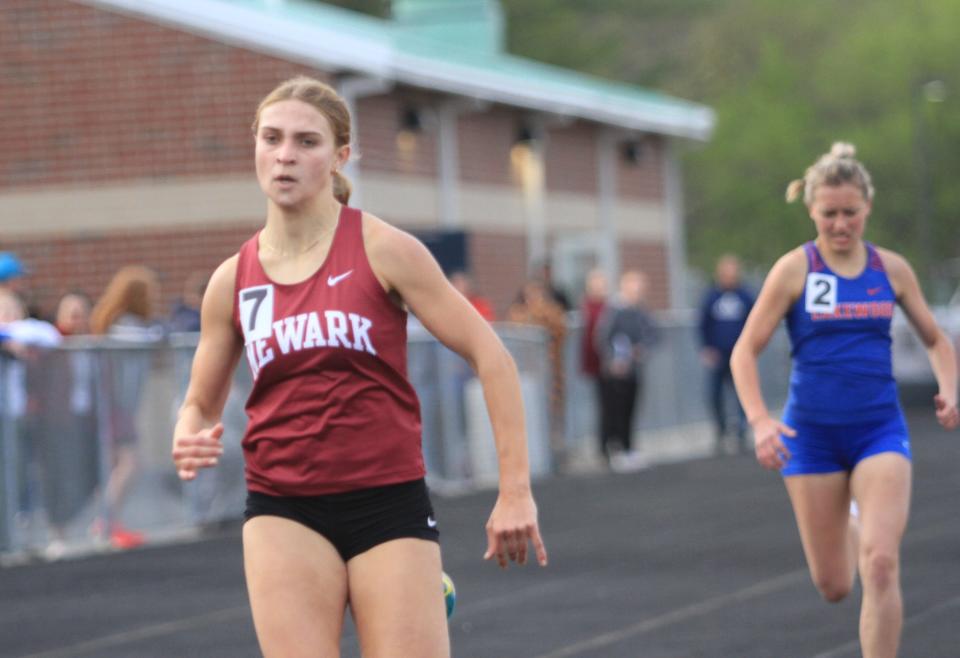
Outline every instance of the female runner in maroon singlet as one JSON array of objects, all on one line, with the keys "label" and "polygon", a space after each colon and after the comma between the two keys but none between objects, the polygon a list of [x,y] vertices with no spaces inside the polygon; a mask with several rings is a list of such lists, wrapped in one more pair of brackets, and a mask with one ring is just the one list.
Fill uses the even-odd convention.
[{"label": "female runner in maroon singlet", "polygon": [[245,573],[258,640],[266,657],[338,656],[345,608],[349,602],[365,657],[446,657],[450,651],[441,583],[441,560],[435,519],[423,482],[419,406],[406,374],[406,308],[410,309],[439,340],[465,358],[479,374],[493,427],[500,466],[500,491],[487,525],[487,559],[525,564],[529,541],[541,566],[547,563],[531,489],[519,380],[515,364],[490,326],[448,282],[427,249],[418,240],[369,214],[347,207],[350,185],[339,171],[350,158],[350,117],[346,105],[330,86],[302,76],[281,84],[260,103],[254,124],[256,172],[268,200],[266,226],[214,272],[203,300],[201,333],[188,389],[174,433],[172,456],[181,479],[192,480],[200,468],[215,466],[222,451],[220,418],[237,361],[245,354],[255,381],[247,405],[249,424],[243,440],[249,494],[243,534]]}]

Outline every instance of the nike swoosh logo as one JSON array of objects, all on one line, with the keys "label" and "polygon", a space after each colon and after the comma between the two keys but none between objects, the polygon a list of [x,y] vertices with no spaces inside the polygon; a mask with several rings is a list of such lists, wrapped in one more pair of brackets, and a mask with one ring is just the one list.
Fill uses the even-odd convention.
[{"label": "nike swoosh logo", "polygon": [[429,528],[434,528],[437,526],[437,522],[432,516],[428,516],[427,520],[427,524]]},{"label": "nike swoosh logo", "polygon": [[873,296],[880,292],[882,289],[882,287],[877,287],[873,288],[868,288],[866,291],[868,295]]},{"label": "nike swoosh logo", "polygon": [[336,276],[328,276],[327,282],[328,286],[332,287],[337,285],[341,281],[345,279],[351,275],[353,270],[350,270],[346,272]]}]

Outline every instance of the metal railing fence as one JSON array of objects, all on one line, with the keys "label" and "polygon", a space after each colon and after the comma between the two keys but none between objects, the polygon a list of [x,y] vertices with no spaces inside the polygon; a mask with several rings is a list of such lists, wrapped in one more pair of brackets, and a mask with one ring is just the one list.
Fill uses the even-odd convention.
[{"label": "metal railing fence", "polygon": [[[251,381],[244,362],[238,367],[223,416],[225,452],[217,468],[203,471],[194,482],[180,483],[169,457],[175,415],[185,393],[197,335],[175,334],[162,343],[136,344],[101,339],[73,340],[58,348],[33,352],[23,360],[0,358],[0,555],[29,555],[46,550],[52,556],[110,546],[112,528],[131,528],[150,541],[176,537],[211,524],[241,517],[245,498],[241,441],[246,421],[244,405]],[[423,427],[423,449],[432,488],[441,492],[487,485],[496,479],[496,455],[480,386],[466,363],[414,323],[409,332],[408,374],[420,398]],[[579,361],[581,328],[573,317],[564,342],[562,364],[551,363],[547,333],[536,327],[497,323],[495,329],[517,362],[525,406],[531,468],[535,478],[551,474],[595,452],[596,398],[592,382],[581,374]],[[677,428],[688,428],[693,434],[707,432],[705,375],[699,361],[695,329],[690,316],[660,316],[663,338],[646,366],[644,394],[638,414],[639,441],[687,441]],[[779,331],[760,364],[770,405],[781,403],[786,391],[788,364],[785,339]],[[564,380],[562,405],[551,402],[555,371]]]}]

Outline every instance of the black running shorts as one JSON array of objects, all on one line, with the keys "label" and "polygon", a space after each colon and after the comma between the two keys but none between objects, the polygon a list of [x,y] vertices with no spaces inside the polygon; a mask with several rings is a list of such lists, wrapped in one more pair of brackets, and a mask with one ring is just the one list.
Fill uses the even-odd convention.
[{"label": "black running shorts", "polygon": [[380,544],[399,538],[419,538],[439,543],[439,532],[425,481],[419,480],[328,495],[298,497],[292,496],[281,497],[248,491],[244,520],[263,515],[282,517],[299,523],[317,532],[333,544],[344,562]]}]

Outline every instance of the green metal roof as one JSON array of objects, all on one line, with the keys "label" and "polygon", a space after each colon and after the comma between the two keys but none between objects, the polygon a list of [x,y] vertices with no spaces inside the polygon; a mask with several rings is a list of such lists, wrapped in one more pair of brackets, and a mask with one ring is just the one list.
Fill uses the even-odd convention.
[{"label": "green metal roof", "polygon": [[415,34],[422,38],[461,47],[466,46],[475,51],[481,50],[492,53],[505,51],[504,38],[505,27],[503,14],[499,0],[391,0],[392,22],[397,31]]},{"label": "green metal roof", "polygon": [[490,34],[479,35],[485,47],[476,47],[476,40],[466,39],[436,38],[436,25],[413,30],[409,22],[380,19],[320,3],[303,0],[79,0],[91,5],[134,15],[244,47],[339,73],[352,73],[491,102],[502,103],[526,109],[582,119],[627,129],[702,140],[709,139],[716,118],[708,107],[630,85],[610,81],[499,52],[490,47]]}]

